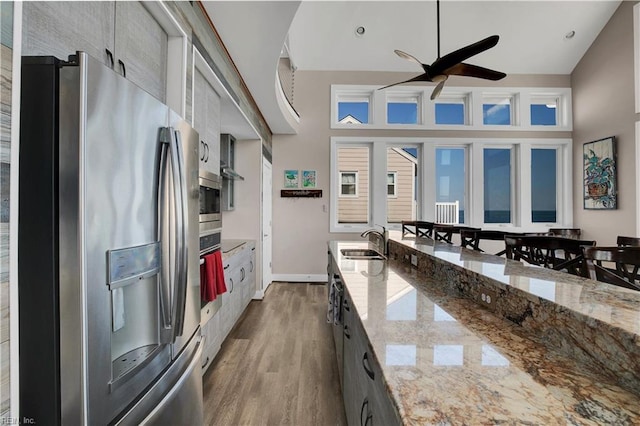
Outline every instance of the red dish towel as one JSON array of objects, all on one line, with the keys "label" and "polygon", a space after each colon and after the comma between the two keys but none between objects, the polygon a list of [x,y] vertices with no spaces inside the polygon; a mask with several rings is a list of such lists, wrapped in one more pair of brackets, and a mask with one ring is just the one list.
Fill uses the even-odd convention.
[{"label": "red dish towel", "polygon": [[223,269],[221,253],[218,251],[204,256],[204,264],[200,266],[201,299],[205,301],[211,301],[216,299],[217,295],[221,294],[227,291],[224,279],[224,269]]}]

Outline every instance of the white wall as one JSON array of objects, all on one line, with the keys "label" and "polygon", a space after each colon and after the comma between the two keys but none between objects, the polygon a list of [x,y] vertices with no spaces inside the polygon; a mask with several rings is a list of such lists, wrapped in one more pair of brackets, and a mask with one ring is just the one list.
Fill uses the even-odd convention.
[{"label": "white wall", "polygon": [[[326,275],[326,244],[328,240],[347,239],[360,239],[359,234],[329,233],[329,199],[330,137],[336,136],[411,137],[432,137],[436,136],[463,137],[527,138],[531,137],[552,138],[570,138],[570,132],[457,131],[433,131],[330,129],[330,84],[364,84],[383,85],[409,78],[416,74],[373,72],[315,72],[298,70],[296,74],[295,95],[295,106],[301,117],[298,135],[273,135],[273,236],[273,272],[280,279],[292,279],[307,276],[311,279],[320,279]],[[513,75],[495,83],[453,76],[447,84],[454,86],[473,86],[486,85],[512,87],[569,87],[569,76],[555,75],[532,76],[528,75]],[[317,188],[323,190],[323,198],[280,198],[280,191],[283,187],[283,173],[285,169],[309,169],[317,171]]]}]

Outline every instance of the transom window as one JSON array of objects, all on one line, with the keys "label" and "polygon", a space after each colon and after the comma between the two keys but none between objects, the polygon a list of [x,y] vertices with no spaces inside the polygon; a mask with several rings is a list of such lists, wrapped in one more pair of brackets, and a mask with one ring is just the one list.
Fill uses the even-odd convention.
[{"label": "transom window", "polygon": [[492,95],[484,98],[482,107],[483,117],[483,124],[488,125],[511,125],[513,121],[512,118],[512,109],[513,96],[508,96]]},{"label": "transom window", "polygon": [[399,129],[424,130],[449,128],[459,130],[481,130],[489,128],[493,131],[572,131],[571,88],[513,87],[467,87],[445,86],[437,100],[430,100],[431,86],[398,86],[380,91],[381,85],[331,85],[331,128],[348,129],[366,128],[371,129]]}]

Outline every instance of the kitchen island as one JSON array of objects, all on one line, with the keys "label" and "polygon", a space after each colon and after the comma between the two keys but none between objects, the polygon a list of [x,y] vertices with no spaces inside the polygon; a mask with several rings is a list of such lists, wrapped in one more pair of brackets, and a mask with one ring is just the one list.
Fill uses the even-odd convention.
[{"label": "kitchen island", "polygon": [[[365,352],[370,352],[360,367],[344,355],[344,394],[346,410],[360,413],[360,421],[368,421],[370,391],[363,403],[350,400],[345,390],[353,376],[350,370],[379,368],[381,374],[376,379],[387,394],[399,424],[580,424],[640,424],[637,372],[628,362],[637,355],[640,299],[635,292],[539,268],[525,267],[517,262],[425,240],[404,240],[398,235],[391,239],[389,260],[347,260],[339,251],[344,248],[374,248],[369,242],[329,242],[330,258],[342,282],[349,311],[344,317],[359,324],[347,334],[361,330],[366,343]],[[603,340],[593,336],[594,330],[602,330]],[[606,353],[611,358],[608,364],[602,360]],[[492,303],[486,303],[487,296],[493,297]],[[586,344],[593,341],[592,351]]]}]

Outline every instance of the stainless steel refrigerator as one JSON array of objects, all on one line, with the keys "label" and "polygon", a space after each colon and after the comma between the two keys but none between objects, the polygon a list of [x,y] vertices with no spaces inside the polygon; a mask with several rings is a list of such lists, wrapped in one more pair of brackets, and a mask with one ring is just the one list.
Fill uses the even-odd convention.
[{"label": "stainless steel refrigerator", "polygon": [[189,125],[165,105],[100,62],[79,51],[65,62],[52,57],[24,57],[22,61],[19,181],[19,358],[20,416],[37,424],[91,425],[110,424],[150,424],[195,425],[203,423],[200,360],[201,349],[198,244],[198,135]]}]

